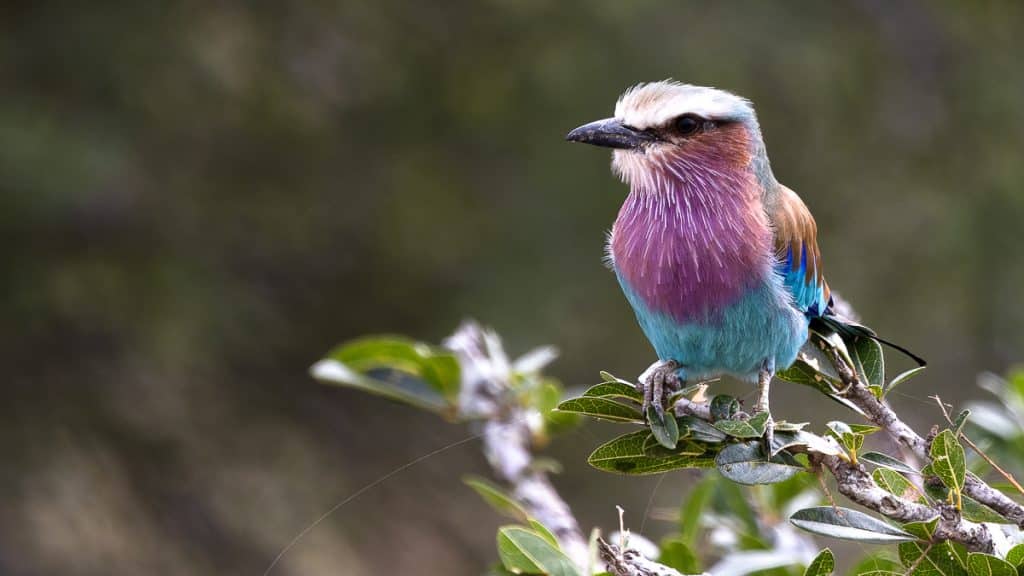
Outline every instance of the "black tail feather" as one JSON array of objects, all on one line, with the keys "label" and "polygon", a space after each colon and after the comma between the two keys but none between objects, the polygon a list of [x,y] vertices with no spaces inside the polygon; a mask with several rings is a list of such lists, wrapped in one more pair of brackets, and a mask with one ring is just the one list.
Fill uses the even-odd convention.
[{"label": "black tail feather", "polygon": [[920,366],[923,367],[928,364],[924,359],[900,345],[884,339],[880,337],[870,328],[861,324],[851,321],[834,314],[827,314],[813,319],[819,321],[824,325],[842,336],[849,337],[863,337],[868,338],[897,351],[907,356]]}]

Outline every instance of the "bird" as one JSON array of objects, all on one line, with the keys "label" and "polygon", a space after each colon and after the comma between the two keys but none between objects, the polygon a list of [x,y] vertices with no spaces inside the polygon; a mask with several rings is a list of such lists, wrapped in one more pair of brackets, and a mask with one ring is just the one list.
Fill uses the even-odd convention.
[{"label": "bird", "polygon": [[773,434],[769,406],[770,383],[776,372],[791,366],[808,338],[810,321],[834,315],[832,296],[825,275],[815,219],[801,197],[774,177],[754,106],[748,99],[724,90],[667,80],[633,85],[615,103],[614,116],[579,126],[565,135],[568,141],[612,148],[612,170],[630,189],[607,238],[606,258],[658,359],[640,376],[644,417],[664,419],[665,395],[683,384],[727,375],[758,385],[753,414],[767,413],[766,439]]}]

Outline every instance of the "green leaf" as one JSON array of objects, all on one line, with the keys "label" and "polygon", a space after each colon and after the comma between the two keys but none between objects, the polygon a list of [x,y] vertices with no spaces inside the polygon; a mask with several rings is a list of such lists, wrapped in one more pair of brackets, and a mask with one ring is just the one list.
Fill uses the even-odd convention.
[{"label": "green leaf", "polygon": [[962,516],[967,520],[978,523],[1012,524],[1012,522],[994,510],[972,498],[963,495],[963,508],[961,511]]},{"label": "green leaf", "polygon": [[953,430],[956,437],[958,438],[967,422],[967,421],[972,411],[965,409],[959,413],[953,424]]},{"label": "green leaf", "polygon": [[809,341],[815,344],[820,348],[829,347],[834,348],[848,364],[852,365],[852,359],[846,345],[846,342],[839,333],[832,329],[821,326],[811,328]]},{"label": "green leaf", "polygon": [[534,532],[535,532],[549,542],[553,547],[560,549],[560,547],[556,537],[548,528],[538,521],[532,518],[527,521]]},{"label": "green leaf", "polygon": [[484,572],[483,576],[513,576],[516,574],[508,570],[499,562],[498,562],[488,567],[486,572]]},{"label": "green leaf", "polygon": [[559,383],[552,379],[542,379],[540,383],[531,394],[531,401],[534,408],[544,416],[544,432],[548,434],[555,434],[572,428],[579,424],[581,418],[579,414],[558,411],[556,406],[560,403],[562,396],[562,389]]},{"label": "green leaf", "polygon": [[490,482],[482,478],[474,476],[468,476],[463,478],[463,482],[479,494],[484,501],[488,503],[491,507],[500,513],[511,518],[522,521],[527,521],[529,517],[528,513],[522,507],[513,497],[503,490]]},{"label": "green leaf", "polygon": [[674,415],[662,413],[660,415],[653,406],[649,406],[647,412],[649,427],[654,438],[664,447],[670,450],[674,449],[679,440],[680,434],[679,428]]},{"label": "green leaf", "polygon": [[966,563],[967,557],[965,548],[961,545],[947,541],[930,544],[938,518],[925,522],[915,522],[904,525],[905,530],[917,537],[920,541],[901,543],[898,548],[900,559],[904,566],[910,567],[916,564],[917,568],[912,574],[918,576],[966,576]]},{"label": "green leaf", "polygon": [[715,486],[719,479],[712,475],[706,475],[691,491],[681,509],[680,516],[680,533],[686,544],[692,548],[696,546],[700,532],[701,520],[715,490]]},{"label": "green leaf", "polygon": [[835,570],[835,559],[833,554],[829,548],[825,548],[818,554],[806,569],[803,574],[805,576],[829,576]]},{"label": "green leaf", "polygon": [[500,558],[505,568],[513,573],[540,574],[551,576],[579,576],[579,572],[572,562],[544,536],[522,526],[503,526],[498,530],[497,543]]},{"label": "green leaf", "polygon": [[802,351],[795,362],[788,369],[776,372],[776,376],[783,380],[812,387],[826,394],[832,394],[842,386],[841,381],[838,376],[834,374],[832,366],[825,356],[816,348],[812,346]]},{"label": "green leaf", "polygon": [[594,467],[606,471],[633,475],[654,474],[680,468],[704,468],[713,466],[713,457],[705,455],[706,447],[686,439],[680,441],[673,450],[666,449],[653,439],[651,432],[645,429],[618,437],[598,447],[588,458],[588,463]]},{"label": "green leaf", "polygon": [[[864,440],[863,434],[856,432],[853,426],[841,421],[831,421],[826,424],[830,434],[838,440],[846,449],[852,453],[858,453],[863,444]],[[865,426],[858,426],[858,429],[865,429],[871,431],[873,427]]]},{"label": "green leaf", "polygon": [[883,551],[868,555],[859,560],[855,566],[846,573],[850,576],[863,576],[868,574],[872,574],[876,576],[898,575],[902,576],[903,570],[900,569],[900,565],[898,561],[892,559],[887,551]]},{"label": "green leaf", "polygon": [[[742,540],[745,535],[755,535],[750,538],[760,540],[759,516],[752,506],[748,497],[750,490],[736,482],[723,482],[718,478],[715,496],[713,503],[713,509],[716,513],[720,512],[740,522],[742,528],[737,531]],[[764,542],[752,547],[765,548]],[[708,475],[716,480],[718,475]]]},{"label": "green leaf", "polygon": [[869,462],[877,466],[908,474],[920,474],[920,472],[899,460],[885,454],[877,452],[868,452],[859,456],[860,460]]},{"label": "green leaf", "polygon": [[782,420],[775,422],[774,428],[776,432],[797,432],[801,431],[809,425],[809,422],[805,422],[795,423]]},{"label": "green leaf", "polygon": [[619,378],[608,372],[604,371],[600,371],[599,374],[604,382],[617,382],[628,386],[636,389],[636,386],[632,383],[626,380]]},{"label": "green leaf", "polygon": [[872,474],[872,478],[879,487],[896,496],[911,501],[923,502],[924,498],[920,491],[909,481],[898,472],[887,468],[876,468]]},{"label": "green leaf", "polygon": [[679,426],[688,430],[690,439],[701,442],[714,443],[722,443],[729,437],[706,421],[692,416],[684,416],[676,419]]},{"label": "green leaf", "polygon": [[739,411],[740,406],[738,401],[734,397],[726,395],[717,395],[711,399],[710,410],[711,418],[713,421],[722,420],[732,420]]},{"label": "green leaf", "polygon": [[350,387],[408,404],[426,410],[438,413],[451,412],[452,406],[445,398],[421,379],[404,372],[385,368],[373,370],[366,374],[361,373],[333,359],[324,359],[313,365],[309,371],[315,379],[325,383]]},{"label": "green leaf", "polygon": [[[821,356],[821,352],[815,349],[816,354],[821,357],[820,362],[824,362],[824,364],[819,363],[819,359],[811,359],[806,357],[805,353],[801,352],[801,357],[788,369],[776,373],[776,377],[789,382],[805,385],[813,388],[824,394],[829,398],[858,414],[863,415],[863,411],[855,404],[846,398],[836,393],[837,390],[841,390],[843,385],[840,379],[834,373],[831,365]],[[814,367],[819,366],[824,370],[828,370],[832,375],[823,372]],[[812,360],[814,364],[808,364]]]},{"label": "green leaf", "polygon": [[990,555],[979,553],[969,553],[967,563],[968,574],[971,576],[1017,576],[1017,570],[1015,566],[1008,562]]},{"label": "green leaf", "polygon": [[925,370],[926,366],[919,366],[901,373],[892,379],[883,391],[887,394],[894,388],[899,385],[916,376]]},{"label": "green leaf", "polygon": [[633,385],[619,381],[607,381],[593,386],[584,392],[584,396],[590,397],[613,398],[618,398],[627,399],[638,403],[642,402],[643,398],[642,394]]},{"label": "green leaf", "polygon": [[[962,499],[962,508],[961,513],[964,518],[972,522],[985,523],[1007,524],[1012,523],[1004,517],[989,507],[963,494]],[[933,483],[926,483],[925,488],[926,494],[934,500],[939,501],[949,501],[949,491],[947,487]]]},{"label": "green leaf", "polygon": [[769,459],[761,441],[752,441],[744,443],[731,444],[726,447],[716,456],[715,463],[722,475],[735,482],[749,485],[774,483],[783,481],[804,470],[803,466],[787,453],[783,452]]},{"label": "green leaf", "polygon": [[1014,546],[1007,552],[1006,561],[1015,566],[1021,566],[1024,562],[1024,544],[1019,544]]},{"label": "green leaf", "polygon": [[643,422],[643,417],[640,411],[634,407],[630,406],[602,397],[589,397],[585,396],[566,400],[557,405],[557,411],[580,414],[600,419],[621,422]]},{"label": "green leaf", "polygon": [[760,438],[764,433],[764,421],[762,424],[760,432],[750,421],[732,420],[718,420],[712,424],[718,430],[730,436],[743,439]]},{"label": "green leaf", "polygon": [[790,517],[791,524],[812,533],[840,539],[871,543],[883,544],[915,541],[915,537],[907,532],[866,514],[847,508],[825,506],[799,510]]},{"label": "green leaf", "polygon": [[805,431],[800,431],[794,434],[783,432],[776,432],[772,446],[773,454],[785,448],[792,446],[804,446],[810,451],[832,456],[836,456],[843,453],[843,451],[839,444],[833,439],[824,437]]},{"label": "green leaf", "polygon": [[966,464],[964,450],[951,431],[947,429],[936,436],[932,443],[930,451],[932,469],[936,476],[959,497],[962,492],[966,475]]},{"label": "green leaf", "polygon": [[660,554],[658,560],[659,563],[674,569],[683,574],[695,574],[701,572],[697,558],[685,541],[679,536],[665,537],[660,544]]},{"label": "green leaf", "polygon": [[881,346],[877,341],[866,337],[857,337],[850,351],[862,380],[866,385],[884,385],[884,358]]},{"label": "green leaf", "polygon": [[457,397],[459,389],[460,371],[457,359],[450,352],[421,343],[398,337],[384,336],[363,338],[349,342],[335,348],[328,354],[328,358],[343,364],[360,373],[365,373],[376,368],[386,368],[408,373],[420,377],[447,400],[452,401]]}]

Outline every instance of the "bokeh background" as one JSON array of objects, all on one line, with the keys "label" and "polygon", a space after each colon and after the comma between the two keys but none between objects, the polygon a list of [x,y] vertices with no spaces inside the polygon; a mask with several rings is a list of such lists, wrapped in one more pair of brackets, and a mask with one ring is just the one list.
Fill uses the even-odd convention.
[{"label": "bokeh background", "polygon": [[[377,398],[315,384],[305,370],[333,344],[365,333],[391,332],[436,342],[469,315],[499,329],[513,353],[552,343],[563,352],[551,371],[571,387],[595,382],[599,368],[634,376],[653,360],[613,277],[601,264],[603,236],[626,192],[608,171],[608,153],[562,142],[567,129],[610,114],[616,95],[635,81],[671,78],[727,88],[755,100],[777,176],[803,196],[817,217],[830,282],[882,333],[931,359],[929,374],[904,387],[894,402],[922,426],[938,419],[931,393],[955,403],[985,394],[973,385],[978,371],[1002,371],[1022,357],[1020,286],[1024,285],[1024,80],[1019,41],[1024,3],[991,1],[711,2],[342,0],[338,2],[13,2],[0,6],[0,348],[6,370],[0,389],[0,574],[261,574],[281,547],[320,514],[367,482],[424,453],[465,437],[468,430]],[[275,574],[479,574],[494,558],[495,515],[458,481],[468,471],[487,473],[478,446],[470,443],[440,454],[390,479],[329,516],[286,555]],[[585,526],[615,526],[614,503],[629,507],[637,524],[657,479],[618,478],[587,468],[584,455],[612,431],[591,425],[556,440],[548,451],[566,466],[556,480]],[[836,408],[805,388],[779,385],[773,400],[776,416],[822,422]],[[692,477],[670,474],[651,500],[655,507],[676,505]],[[654,536],[668,528],[651,519],[644,530]]]}]

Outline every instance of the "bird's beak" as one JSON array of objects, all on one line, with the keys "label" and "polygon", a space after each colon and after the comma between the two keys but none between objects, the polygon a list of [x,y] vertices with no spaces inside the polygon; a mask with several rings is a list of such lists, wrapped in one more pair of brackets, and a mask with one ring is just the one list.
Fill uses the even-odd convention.
[{"label": "bird's beak", "polygon": [[583,125],[569,132],[566,136],[567,141],[586,143],[598,146],[622,149],[635,149],[657,140],[655,136],[647,132],[637,130],[624,124],[616,118],[608,118]]}]

